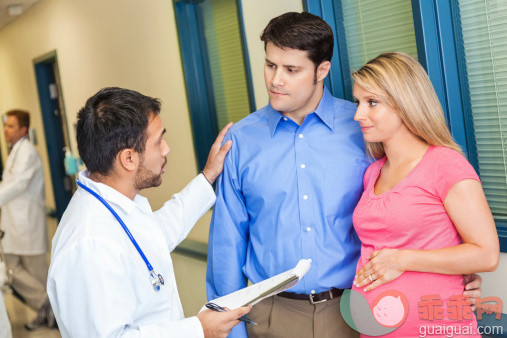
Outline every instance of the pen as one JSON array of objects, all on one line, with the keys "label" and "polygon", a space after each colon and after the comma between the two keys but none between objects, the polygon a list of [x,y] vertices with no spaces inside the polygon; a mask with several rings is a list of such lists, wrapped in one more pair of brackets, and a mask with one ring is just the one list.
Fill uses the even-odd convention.
[{"label": "pen", "polygon": [[[224,308],[214,303],[207,303],[205,304],[206,308],[210,309],[214,311],[220,312],[224,312],[228,311]],[[241,316],[243,317],[238,318],[238,320],[242,321],[248,324],[255,325],[259,325],[245,316]]]}]

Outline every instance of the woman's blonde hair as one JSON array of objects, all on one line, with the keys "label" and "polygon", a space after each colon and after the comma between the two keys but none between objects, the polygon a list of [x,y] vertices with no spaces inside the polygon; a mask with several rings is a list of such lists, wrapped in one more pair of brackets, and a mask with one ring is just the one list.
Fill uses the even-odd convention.
[{"label": "woman's blonde hair", "polygon": [[[454,141],[446,124],[442,108],[434,89],[423,67],[413,58],[405,53],[393,52],[388,52],[381,54],[367,63],[351,75],[356,85],[378,96],[382,102],[392,107],[407,127],[409,131],[430,145],[447,147],[462,153],[461,149]],[[366,148],[369,154],[377,159],[386,156],[382,142],[366,142]]]}]

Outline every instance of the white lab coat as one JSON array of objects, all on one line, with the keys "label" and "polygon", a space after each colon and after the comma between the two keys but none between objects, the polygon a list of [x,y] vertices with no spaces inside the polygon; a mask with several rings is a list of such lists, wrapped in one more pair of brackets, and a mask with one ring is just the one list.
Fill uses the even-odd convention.
[{"label": "white lab coat", "polygon": [[4,301],[3,294],[4,293],[0,292],[0,338],[12,338],[12,334],[11,327],[6,310]]},{"label": "white lab coat", "polygon": [[1,227],[5,234],[2,243],[5,254],[26,255],[38,255],[46,253],[48,249],[47,231],[45,209],[44,179],[41,159],[33,145],[24,137],[15,143],[7,159],[0,187]]},{"label": "white lab coat", "polygon": [[175,279],[170,253],[187,235],[197,220],[214,204],[215,196],[213,189],[202,174],[193,179],[180,193],[176,194],[157,211],[153,213],[147,198],[137,195],[133,201],[107,185],[95,182],[86,177],[86,171],[78,175],[81,182],[99,194],[112,206],[127,226],[153,267],[156,273],[163,276],[165,283],[158,292],[154,291],[149,279],[146,265],[119,223],[105,206],[88,192],[81,188],[77,190],[62,218],[53,241],[47,289],[62,337],[203,337],[202,327],[197,317],[184,318]]}]

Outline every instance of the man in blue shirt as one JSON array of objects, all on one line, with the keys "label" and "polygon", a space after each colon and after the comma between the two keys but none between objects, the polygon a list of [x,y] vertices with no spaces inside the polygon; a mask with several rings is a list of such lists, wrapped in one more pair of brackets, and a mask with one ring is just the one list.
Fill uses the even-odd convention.
[{"label": "man in blue shirt", "polygon": [[[359,126],[353,119],[356,107],[353,103],[333,97],[322,83],[329,72],[333,46],[333,34],[331,28],[320,18],[308,13],[286,13],[270,21],[261,36],[266,52],[264,75],[270,101],[268,105],[251,114],[232,127],[226,138],[234,142],[226,159],[223,173],[217,184],[217,199],[211,223],[208,254],[207,287],[207,299],[213,299],[245,287],[248,280],[256,283],[294,267],[300,259],[312,259],[312,266],[302,280],[289,291],[267,299],[254,306],[250,315],[259,326],[248,326],[249,336],[344,337],[358,335],[344,321],[340,315],[339,302],[343,289],[351,288],[361,244],[352,226],[352,214],[363,190],[363,174],[370,162],[365,155],[363,137]],[[231,331],[234,338],[247,336],[243,323]]]}]

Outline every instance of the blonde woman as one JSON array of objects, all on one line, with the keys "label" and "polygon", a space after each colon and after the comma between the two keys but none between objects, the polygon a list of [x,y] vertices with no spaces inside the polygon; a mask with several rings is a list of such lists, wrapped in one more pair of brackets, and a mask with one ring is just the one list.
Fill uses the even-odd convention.
[{"label": "blonde woman", "polygon": [[[471,326],[476,330],[477,323],[473,314],[465,310],[465,315],[455,319],[446,309],[452,296],[463,294],[463,274],[496,270],[499,259],[499,244],[494,222],[476,172],[463,156],[459,147],[453,140],[446,126],[442,109],[427,74],[418,62],[407,54],[393,52],[381,54],[351,75],[355,82],[353,94],[358,106],[355,119],[360,124],[369,154],[377,159],[367,170],[364,177],[364,192],[353,214],[354,226],[362,243],[360,257],[353,289],[362,293],[372,306],[386,290],[396,290],[405,295],[408,301],[408,315],[404,323],[389,335],[397,337],[419,336],[420,327],[435,325],[455,326],[455,333],[460,327]],[[437,316],[444,319],[431,322],[420,318],[419,304],[424,296],[438,295],[443,306]]]}]

